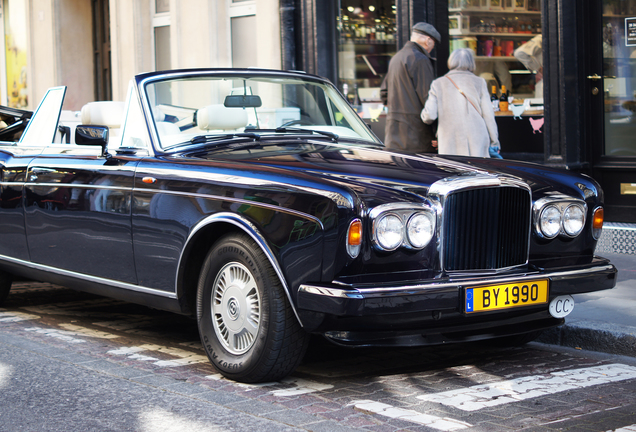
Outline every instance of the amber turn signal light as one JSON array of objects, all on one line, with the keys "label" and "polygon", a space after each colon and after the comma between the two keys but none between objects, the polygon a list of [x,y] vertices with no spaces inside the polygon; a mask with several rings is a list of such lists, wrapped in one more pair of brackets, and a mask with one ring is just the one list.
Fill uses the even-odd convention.
[{"label": "amber turn signal light", "polygon": [[360,220],[354,220],[351,224],[349,230],[348,240],[348,244],[353,246],[357,246],[361,245],[362,233],[362,224]]},{"label": "amber turn signal light", "polygon": [[359,219],[355,219],[350,223],[347,235],[347,252],[352,258],[356,258],[360,252],[362,240],[362,223]]},{"label": "amber turn signal light", "polygon": [[594,238],[598,240],[601,234],[604,220],[604,211],[602,207],[594,209],[593,217],[592,232]]}]

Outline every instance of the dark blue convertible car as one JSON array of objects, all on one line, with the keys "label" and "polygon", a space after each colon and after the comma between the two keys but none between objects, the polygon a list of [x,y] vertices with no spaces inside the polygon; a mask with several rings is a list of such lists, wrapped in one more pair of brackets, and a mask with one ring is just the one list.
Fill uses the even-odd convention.
[{"label": "dark blue convertible car", "polygon": [[330,82],[308,74],[251,69],[237,70],[208,69],[139,74],[131,83],[126,102],[96,102],[85,105],[76,123],[59,120],[66,88],[50,88],[17,142],[0,142],[0,303],[7,297],[14,276],[50,282],[192,316],[197,319],[202,342],[212,363],[224,376],[243,382],[275,381],[292,372],[303,357],[312,333],[346,346],[415,346],[496,338],[519,344],[533,339],[541,330],[562,324],[573,305],[573,294],[613,288],[617,269],[594,252],[603,224],[603,192],[590,177],[548,167],[507,160],[411,154],[388,151]]}]

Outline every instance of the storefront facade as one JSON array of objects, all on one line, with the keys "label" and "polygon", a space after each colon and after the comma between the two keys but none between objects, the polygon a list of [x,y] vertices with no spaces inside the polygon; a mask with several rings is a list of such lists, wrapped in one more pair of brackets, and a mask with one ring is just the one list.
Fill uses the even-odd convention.
[{"label": "storefront facade", "polygon": [[[4,104],[33,110],[48,87],[69,85],[65,109],[77,110],[91,100],[123,100],[129,80],[135,73],[172,68],[218,67],[256,67],[302,70],[329,78],[345,94],[381,139],[384,134],[385,109],[379,99],[379,88],[392,55],[408,41],[413,23],[427,21],[438,29],[443,39],[434,51],[436,73],[439,77],[447,71],[446,60],[455,47],[472,47],[477,55],[478,71],[500,95],[504,84],[516,109],[496,114],[504,158],[530,161],[588,173],[600,182],[606,194],[606,221],[636,223],[636,0],[258,0],[59,0],[54,2],[38,0],[0,0],[0,29],[6,43],[0,53],[0,101]],[[517,49],[541,37],[539,63],[525,64],[515,54]]]},{"label": "storefront facade", "polygon": [[[598,180],[606,193],[606,220],[617,222],[636,222],[636,49],[636,0],[584,0],[580,1],[516,0],[305,0],[290,2],[286,13],[295,15],[295,34],[283,40],[283,52],[292,52],[284,66],[290,69],[300,69],[328,77],[345,93],[378,135],[383,136],[383,113],[379,98],[379,87],[391,56],[409,39],[411,26],[418,21],[433,23],[443,37],[435,52],[437,76],[447,72],[446,61],[452,49],[469,46],[475,50],[479,74],[497,86],[498,96],[504,84],[517,111],[497,113],[502,152],[506,158],[523,160],[585,172]],[[526,65],[515,56],[515,50],[525,43],[540,40],[542,71]],[[526,109],[520,114],[525,101]]]}]

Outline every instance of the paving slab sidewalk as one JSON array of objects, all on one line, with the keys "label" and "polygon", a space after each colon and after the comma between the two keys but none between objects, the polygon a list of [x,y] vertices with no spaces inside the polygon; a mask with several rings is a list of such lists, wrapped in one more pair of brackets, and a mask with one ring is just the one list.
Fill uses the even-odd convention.
[{"label": "paving slab sidewalk", "polygon": [[636,357],[636,254],[601,253],[600,255],[609,259],[618,269],[617,286],[613,289],[587,294],[574,295],[575,305],[574,310],[566,319],[566,324],[558,328],[547,331],[536,341],[540,342],[614,354],[625,355]]}]

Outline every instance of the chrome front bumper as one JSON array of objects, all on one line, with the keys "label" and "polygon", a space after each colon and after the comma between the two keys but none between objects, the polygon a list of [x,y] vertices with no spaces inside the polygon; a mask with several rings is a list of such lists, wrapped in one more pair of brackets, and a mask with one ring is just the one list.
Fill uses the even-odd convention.
[{"label": "chrome front bumper", "polygon": [[602,258],[596,258],[588,265],[547,270],[542,269],[518,273],[509,273],[502,275],[463,277],[424,281],[422,283],[398,285],[346,284],[335,282],[327,284],[302,284],[298,291],[297,301],[298,309],[339,317],[353,317],[451,310],[463,313],[463,292],[467,288],[496,284],[514,283],[538,279],[549,279],[550,283],[549,294],[551,298],[561,295],[569,295],[609,289],[615,287],[617,270],[609,261]]}]

